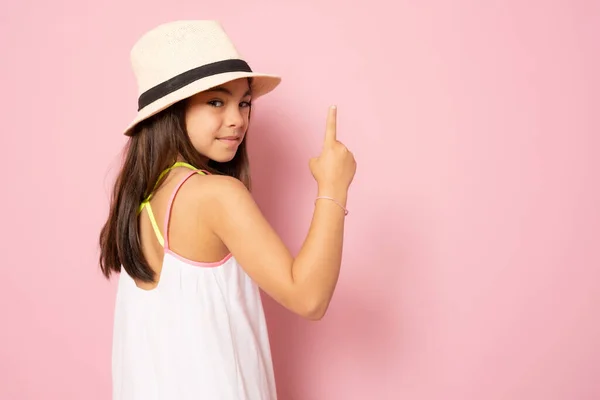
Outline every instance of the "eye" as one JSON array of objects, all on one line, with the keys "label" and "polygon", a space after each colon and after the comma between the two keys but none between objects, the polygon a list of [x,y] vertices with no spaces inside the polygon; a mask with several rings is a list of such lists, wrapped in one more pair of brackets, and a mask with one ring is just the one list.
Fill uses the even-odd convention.
[{"label": "eye", "polygon": [[245,101],[247,102],[242,102],[240,103],[240,107],[246,108],[247,107],[251,107],[252,104],[251,101]]},{"label": "eye", "polygon": [[208,104],[214,107],[219,107],[223,106],[223,102],[219,100],[211,100],[213,101],[209,101]]}]

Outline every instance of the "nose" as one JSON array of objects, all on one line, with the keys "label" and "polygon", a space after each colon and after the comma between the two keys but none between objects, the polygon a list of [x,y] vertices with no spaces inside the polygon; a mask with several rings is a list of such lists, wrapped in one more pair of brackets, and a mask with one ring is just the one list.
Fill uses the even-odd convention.
[{"label": "nose", "polygon": [[237,128],[242,127],[245,122],[245,119],[241,109],[237,104],[233,105],[233,104],[227,109],[226,118],[226,122],[227,126]]}]

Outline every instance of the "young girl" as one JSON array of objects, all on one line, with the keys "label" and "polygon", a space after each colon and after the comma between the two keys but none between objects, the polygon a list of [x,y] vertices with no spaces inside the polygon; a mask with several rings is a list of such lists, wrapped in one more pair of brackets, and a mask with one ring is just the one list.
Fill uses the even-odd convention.
[{"label": "young girl", "polygon": [[273,90],[281,82],[279,77],[253,72],[239,54],[217,21],[179,21],[160,25],[143,36],[132,48],[132,63],[139,87],[138,115],[124,133],[130,137],[124,162],[115,184],[108,220],[100,233],[101,269],[107,278],[120,271],[115,313],[113,347],[113,400],[145,400],[224,399],[271,400],[277,398],[268,337],[259,288],[289,310],[313,321],[322,318],[332,297],[340,269],[347,193],[357,167],[351,153],[336,138],[336,108],[329,109],[321,155],[308,163],[318,185],[314,213],[307,239],[297,257],[293,257],[263,216],[251,195],[246,140],[253,100]]}]

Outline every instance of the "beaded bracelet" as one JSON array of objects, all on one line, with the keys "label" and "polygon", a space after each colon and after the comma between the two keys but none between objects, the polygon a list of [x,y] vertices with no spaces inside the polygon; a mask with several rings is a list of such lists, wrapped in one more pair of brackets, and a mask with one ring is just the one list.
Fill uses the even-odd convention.
[{"label": "beaded bracelet", "polygon": [[320,199],[325,199],[333,201],[336,204],[344,210],[344,215],[348,215],[348,210],[340,203],[333,198],[324,196],[320,196],[315,199],[315,203],[316,205],[316,201]]}]

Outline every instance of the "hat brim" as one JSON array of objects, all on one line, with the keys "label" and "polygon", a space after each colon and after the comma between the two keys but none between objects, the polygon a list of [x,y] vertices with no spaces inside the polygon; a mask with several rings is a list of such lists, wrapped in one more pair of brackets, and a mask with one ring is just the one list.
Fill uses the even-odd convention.
[{"label": "hat brim", "polygon": [[136,125],[146,119],[164,110],[178,102],[199,93],[234,80],[242,78],[253,78],[252,89],[252,96],[253,100],[258,98],[274,90],[281,83],[281,77],[274,75],[251,72],[228,72],[205,78],[191,83],[157,100],[140,110],[124,131],[124,135],[128,136],[132,136]]}]

